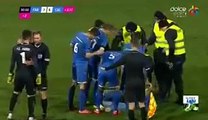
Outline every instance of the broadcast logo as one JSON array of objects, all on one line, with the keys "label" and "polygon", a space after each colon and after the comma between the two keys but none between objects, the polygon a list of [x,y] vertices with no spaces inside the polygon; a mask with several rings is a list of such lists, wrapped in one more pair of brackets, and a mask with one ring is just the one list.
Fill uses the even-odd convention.
[{"label": "broadcast logo", "polygon": [[193,111],[198,111],[199,109],[199,96],[197,95],[184,95],[183,98],[184,109],[186,112]]},{"label": "broadcast logo", "polygon": [[194,5],[192,5],[192,6],[189,10],[189,15],[192,16],[198,16],[199,14],[199,8]]},{"label": "broadcast logo", "polygon": [[176,7],[172,7],[170,8],[170,12],[176,17],[186,17],[187,15],[187,8],[183,6],[178,6]]}]

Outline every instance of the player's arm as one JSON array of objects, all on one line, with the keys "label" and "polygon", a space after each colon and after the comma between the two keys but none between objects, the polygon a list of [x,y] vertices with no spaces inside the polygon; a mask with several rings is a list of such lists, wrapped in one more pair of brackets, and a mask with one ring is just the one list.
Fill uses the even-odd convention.
[{"label": "player's arm", "polygon": [[150,45],[154,44],[156,40],[156,36],[154,32],[152,32],[151,36],[148,38],[147,43],[149,45]]},{"label": "player's arm", "polygon": [[44,56],[45,56],[44,60],[45,66],[46,67],[49,65],[50,61],[50,52],[48,46],[46,46],[44,52]]},{"label": "player's arm", "polygon": [[177,31],[175,30],[170,29],[166,31],[165,36],[166,39],[169,45],[169,52],[168,61],[171,62],[174,56],[175,48],[175,41],[174,41],[177,37]]},{"label": "player's arm", "polygon": [[99,50],[94,52],[91,52],[91,42],[87,41],[86,40],[85,47],[85,56],[86,58],[90,58],[96,55],[97,55],[101,54]]},{"label": "player's arm", "polygon": [[150,83],[152,79],[152,73],[154,68],[154,64],[153,60],[150,56],[146,56],[146,60],[144,62],[144,71],[145,79],[149,81]]},{"label": "player's arm", "polygon": [[7,83],[9,84],[13,83],[14,79],[14,70],[16,61],[15,57],[16,59],[15,52],[15,48],[13,48],[12,53],[11,60],[9,73],[7,79]]},{"label": "player's arm", "polygon": [[146,33],[142,27],[141,28],[141,44],[144,45],[145,45],[146,42],[147,44]]},{"label": "player's arm", "polygon": [[117,67],[121,65],[125,64],[126,59],[126,55],[123,56],[116,62],[109,66],[103,69],[105,70],[109,70]]},{"label": "player's arm", "polygon": [[10,64],[10,70],[9,71],[12,75],[14,72],[15,64],[16,62],[15,57],[16,59],[15,54],[15,48],[13,48],[12,51],[11,61]]}]

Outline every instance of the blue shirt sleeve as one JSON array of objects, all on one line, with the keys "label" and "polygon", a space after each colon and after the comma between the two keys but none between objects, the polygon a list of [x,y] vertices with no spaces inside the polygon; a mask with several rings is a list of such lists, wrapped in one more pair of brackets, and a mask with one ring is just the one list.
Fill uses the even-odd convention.
[{"label": "blue shirt sleeve", "polygon": [[85,53],[92,51],[91,50],[91,42],[87,39],[85,43]]}]

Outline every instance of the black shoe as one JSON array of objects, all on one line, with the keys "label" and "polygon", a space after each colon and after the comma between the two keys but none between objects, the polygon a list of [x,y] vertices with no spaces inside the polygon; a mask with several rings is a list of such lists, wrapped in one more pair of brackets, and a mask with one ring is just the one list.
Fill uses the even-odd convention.
[{"label": "black shoe", "polygon": [[75,111],[79,109],[73,106],[71,107],[69,107],[69,111]]},{"label": "black shoe", "polygon": [[42,120],[46,120],[47,115],[48,114],[44,113],[42,115]]}]

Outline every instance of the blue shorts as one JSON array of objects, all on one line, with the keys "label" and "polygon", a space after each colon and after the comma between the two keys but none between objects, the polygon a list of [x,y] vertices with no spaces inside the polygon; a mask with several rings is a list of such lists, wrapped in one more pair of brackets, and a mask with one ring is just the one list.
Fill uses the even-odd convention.
[{"label": "blue shorts", "polygon": [[74,62],[72,64],[72,77],[73,81],[76,81],[77,80],[76,71],[76,66]]},{"label": "blue shorts", "polygon": [[115,69],[110,70],[106,71],[104,71],[100,69],[99,68],[98,79],[98,86],[100,87],[104,87],[107,82],[108,82],[108,87],[114,87],[119,85],[119,83],[117,75],[117,70]]},{"label": "blue shorts", "polygon": [[77,78],[76,82],[80,84],[87,83],[87,79],[88,67],[88,62],[86,61],[76,61],[75,64],[76,70],[76,74]]}]

